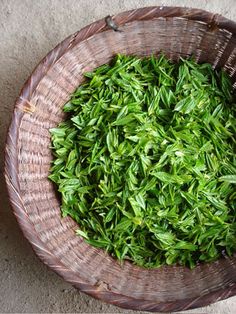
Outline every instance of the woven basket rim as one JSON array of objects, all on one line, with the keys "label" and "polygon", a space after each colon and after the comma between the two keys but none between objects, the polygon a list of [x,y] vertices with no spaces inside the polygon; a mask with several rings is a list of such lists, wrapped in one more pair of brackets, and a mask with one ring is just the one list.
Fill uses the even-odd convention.
[{"label": "woven basket rim", "polygon": [[[104,19],[100,19],[66,38],[47,54],[39,63],[23,86],[19,96],[16,101],[12,118],[7,137],[5,151],[5,178],[10,201],[13,211],[25,237],[27,238],[35,252],[42,261],[68,282],[72,283],[76,287],[82,291],[98,299],[127,309],[151,311],[160,311],[164,312],[184,310],[207,305],[210,303],[225,299],[236,294],[236,283],[226,288],[220,288],[216,291],[201,296],[197,299],[191,299],[167,303],[162,302],[158,303],[151,302],[146,300],[136,299],[122,295],[109,291],[102,291],[94,290],[94,287],[85,282],[84,279],[74,280],[73,271],[68,270],[57,257],[52,254],[47,248],[46,244],[40,240],[34,227],[26,213],[24,204],[21,198],[18,177],[18,163],[17,146],[20,126],[22,118],[25,113],[22,109],[29,100],[40,81],[46,74],[50,67],[52,67],[67,51],[80,42],[98,33],[109,30]],[[204,10],[180,7],[152,6],[126,11],[113,16],[119,25],[137,20],[147,20],[160,17],[168,18],[177,17],[200,21],[208,24],[209,28],[213,26],[226,30],[236,35],[236,23],[220,15],[211,13]],[[80,276],[76,273],[77,278]]]}]

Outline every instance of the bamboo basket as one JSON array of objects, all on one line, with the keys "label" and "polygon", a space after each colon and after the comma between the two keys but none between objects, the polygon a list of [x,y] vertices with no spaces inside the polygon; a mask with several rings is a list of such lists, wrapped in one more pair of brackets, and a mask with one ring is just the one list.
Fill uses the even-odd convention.
[{"label": "bamboo basket", "polygon": [[61,110],[64,103],[69,100],[70,95],[83,80],[83,73],[109,61],[117,53],[142,56],[163,52],[170,58],[176,61],[181,57],[194,56],[198,62],[209,62],[216,68],[223,67],[230,75],[236,88],[236,23],[219,15],[196,9],[173,7],[148,7],[121,13],[113,17],[120,31],[115,31],[109,27],[104,18],[93,23],[67,38],[56,47],[41,61],[25,84],[16,102],[6,146],[5,175],[10,199],[15,215],[24,234],[42,261],[66,280],[85,293],[109,303],[128,309],[165,312],[185,310],[202,306],[236,295],[236,255],[231,258],[223,258],[215,262],[199,265],[193,270],[178,266],[168,266],[150,270],[135,266],[127,261],[122,267],[111,257],[102,250],[90,246],[74,233],[78,226],[70,217],[61,218],[60,203],[53,184],[47,179],[52,158],[49,129],[56,126],[65,117]]}]

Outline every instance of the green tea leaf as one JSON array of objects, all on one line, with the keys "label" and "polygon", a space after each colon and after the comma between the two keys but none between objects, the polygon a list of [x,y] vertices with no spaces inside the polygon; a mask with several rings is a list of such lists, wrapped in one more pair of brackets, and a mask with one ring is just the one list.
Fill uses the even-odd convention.
[{"label": "green tea leaf", "polygon": [[222,181],[236,184],[236,175],[224,175],[226,176],[221,176],[219,179],[219,181]]},{"label": "green tea leaf", "polygon": [[68,113],[65,121],[50,130],[53,156],[49,177],[56,185],[61,197],[61,207],[62,217],[71,216],[81,227],[75,232],[91,245],[105,250],[120,261],[127,259],[142,267],[159,267],[164,264],[171,265],[175,264],[188,266],[192,269],[199,262],[210,262],[219,258],[224,250],[230,257],[236,250],[236,231],[235,214],[236,194],[235,190],[236,176],[235,140],[236,120],[233,88],[228,74],[222,70],[214,71],[210,63],[197,64],[193,58],[182,59],[176,64],[162,55],[142,58],[134,56],[117,55],[111,62],[84,74],[87,80],[78,87],[64,106],[63,111]]}]

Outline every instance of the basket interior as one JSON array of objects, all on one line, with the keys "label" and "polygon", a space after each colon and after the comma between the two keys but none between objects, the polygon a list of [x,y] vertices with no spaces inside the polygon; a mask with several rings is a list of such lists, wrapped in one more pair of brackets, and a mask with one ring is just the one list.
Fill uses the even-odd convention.
[{"label": "basket interior", "polygon": [[96,67],[108,62],[118,53],[142,56],[164,52],[166,56],[176,61],[181,57],[194,55],[198,62],[209,62],[216,68],[223,67],[230,75],[236,88],[236,39],[228,30],[209,28],[207,24],[203,22],[180,17],[166,18],[159,17],[151,20],[141,20],[128,23],[121,27],[121,32],[109,30],[96,34],[67,50],[61,57],[46,73],[31,96],[29,102],[34,111],[23,115],[18,133],[17,151],[18,157],[18,179],[20,191],[25,210],[30,221],[46,249],[64,265],[65,269],[69,269],[74,272],[74,279],[79,273],[79,278],[103,291],[109,291],[136,299],[143,299],[149,302],[173,302],[200,297],[227,286],[236,281],[236,258],[228,258],[208,264],[199,265],[193,271],[183,267],[165,267],[149,270],[137,267],[126,261],[122,267],[102,250],[89,246],[73,232],[79,227],[70,217],[62,218],[60,212],[60,201],[53,185],[47,178],[52,158],[50,146],[50,139],[49,128],[55,127],[65,117],[61,110],[64,103],[69,100],[70,95],[83,80],[83,72],[90,71]]}]

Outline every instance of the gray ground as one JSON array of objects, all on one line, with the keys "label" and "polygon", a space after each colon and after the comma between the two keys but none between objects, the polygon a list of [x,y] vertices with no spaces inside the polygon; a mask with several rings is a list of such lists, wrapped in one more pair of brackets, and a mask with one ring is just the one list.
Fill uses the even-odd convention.
[{"label": "gray ground", "polygon": [[[0,283],[0,312],[13,313],[66,313],[70,312],[85,313],[135,313],[131,311],[126,311],[103,303],[81,293],[76,290],[43,265],[34,254],[30,246],[23,237],[13,216],[7,199],[2,170],[5,138],[15,100],[23,84],[35,66],[47,52],[67,36],[94,21],[107,15],[133,8],[154,5],[173,5],[197,7],[221,14],[236,21],[236,0],[212,0],[206,1],[202,0],[172,0],[167,1],[123,0],[118,1],[110,0],[37,0],[0,0],[0,90],[1,94],[0,115],[0,193]],[[236,297],[217,303],[205,308],[191,311],[187,313],[236,313]]]}]

